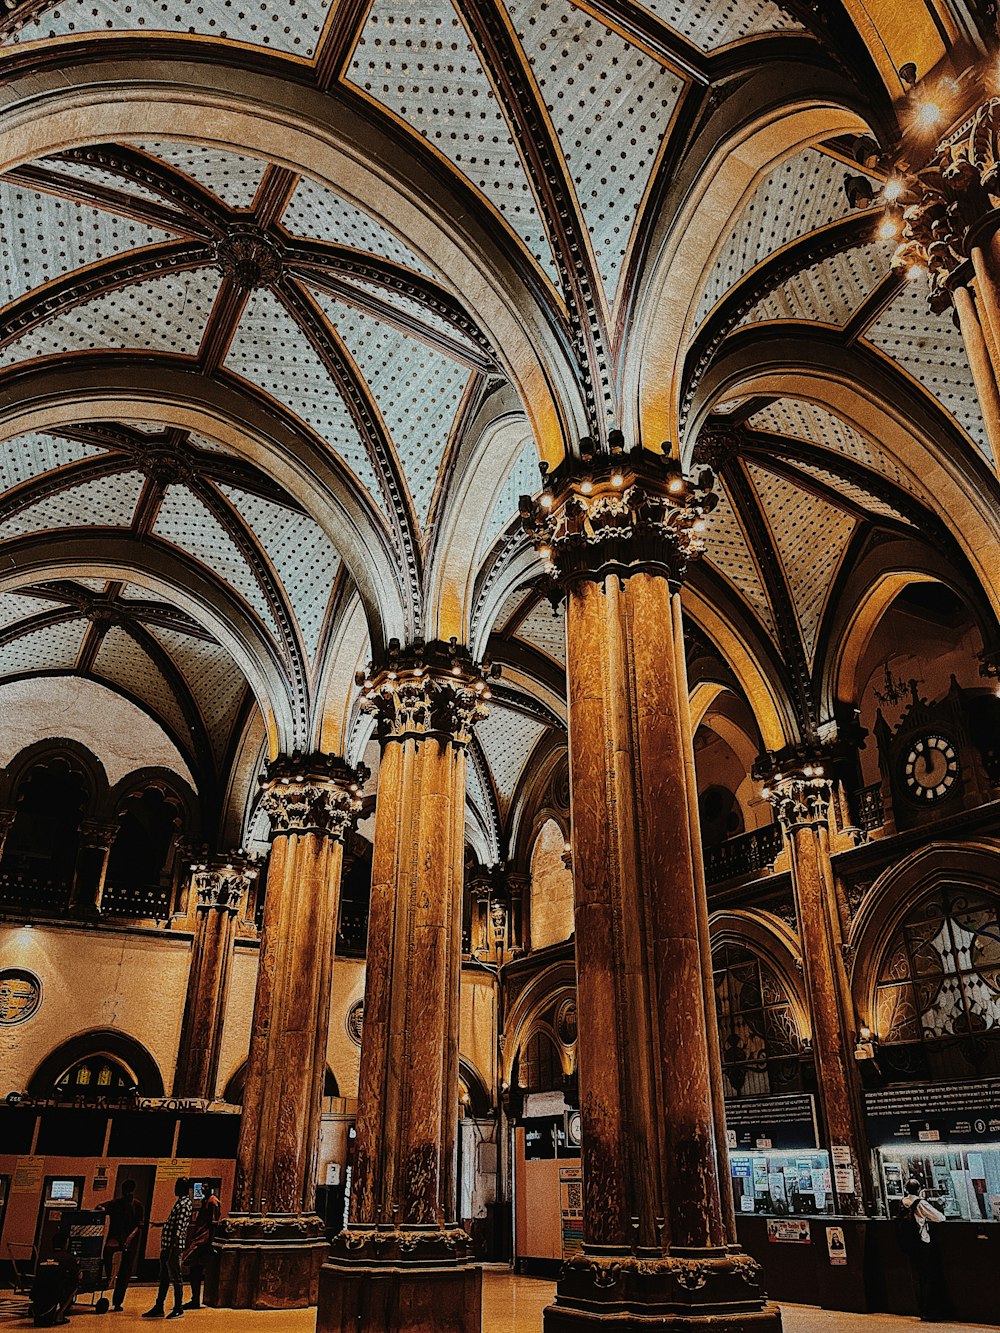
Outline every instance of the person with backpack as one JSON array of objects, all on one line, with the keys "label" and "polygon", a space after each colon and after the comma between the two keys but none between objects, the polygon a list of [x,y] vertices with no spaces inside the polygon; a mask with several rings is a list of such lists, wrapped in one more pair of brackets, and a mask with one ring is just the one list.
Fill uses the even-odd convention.
[{"label": "person with backpack", "polygon": [[924,1197],[924,1188],[916,1177],[909,1179],[895,1220],[900,1245],[910,1262],[916,1284],[919,1316],[922,1321],[939,1322],[950,1317],[950,1300],[938,1246],[931,1226],[947,1221],[945,1215]]}]

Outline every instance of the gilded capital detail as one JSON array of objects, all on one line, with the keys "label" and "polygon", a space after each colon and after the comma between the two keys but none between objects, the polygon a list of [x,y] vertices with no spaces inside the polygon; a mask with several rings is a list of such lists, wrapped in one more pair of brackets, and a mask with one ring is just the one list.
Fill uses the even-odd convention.
[{"label": "gilded capital detail", "polygon": [[385,667],[358,673],[356,681],[361,689],[360,708],[375,717],[377,734],[381,743],[434,737],[459,745],[466,745],[471,738],[473,725],[487,714],[487,703],[492,696],[488,681],[499,674],[499,667],[474,663],[470,654],[453,641],[418,642],[404,650],[395,639],[390,643]]},{"label": "gilded capital detail", "polygon": [[832,794],[831,768],[829,757],[822,747],[799,746],[762,756],[754,767],[754,777],[764,782],[763,795],[771,804],[778,822],[787,836],[804,827],[818,828],[827,825]]},{"label": "gilded capital detail", "polygon": [[190,867],[192,883],[196,896],[196,905],[199,912],[207,912],[211,910],[226,911],[235,916],[240,911],[245,895],[255,880],[259,869],[253,859],[241,853],[234,853],[228,857],[220,856],[207,863],[194,864]]},{"label": "gilded capital detail", "polygon": [[521,522],[560,589],[579,579],[599,580],[613,573],[625,577],[643,571],[663,573],[676,585],[682,581],[687,565],[705,551],[705,518],[719,501],[712,491],[715,478],[711,467],[701,468],[696,478],[685,475],[673,458],[637,448],[583,461],[567,460],[551,473],[544,473],[544,488],[540,495],[520,497]]},{"label": "gilded capital detail", "polygon": [[306,755],[296,751],[293,755],[283,755],[270,762],[260,780],[263,791],[259,805],[271,822],[271,836],[311,833],[321,834],[342,842],[352,826],[361,807],[360,792],[369,771],[362,765],[354,769],[337,757],[318,753]]}]

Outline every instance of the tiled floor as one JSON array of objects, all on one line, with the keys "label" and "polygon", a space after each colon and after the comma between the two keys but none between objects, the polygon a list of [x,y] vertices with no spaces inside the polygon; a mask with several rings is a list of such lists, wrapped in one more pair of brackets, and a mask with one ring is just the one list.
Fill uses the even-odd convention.
[{"label": "tiled floor", "polygon": [[[186,1313],[183,1319],[166,1324],[141,1319],[141,1314],[152,1302],[152,1288],[132,1288],[123,1313],[97,1316],[86,1306],[79,1307],[73,1322],[81,1333],[137,1333],[163,1327],[184,1329],[186,1333],[233,1333],[234,1329],[251,1333],[315,1333],[315,1311],[306,1310],[283,1313],[239,1312],[207,1309]],[[552,1282],[512,1277],[504,1272],[487,1272],[484,1276],[483,1333],[541,1333],[541,1313],[553,1293]],[[915,1320],[885,1315],[852,1315],[798,1306],[783,1306],[785,1333],[915,1333],[924,1326]],[[31,1328],[31,1321],[23,1316],[23,1303],[10,1301],[6,1293],[0,1294],[0,1328]],[[936,1325],[949,1333],[985,1333],[982,1325]]]}]

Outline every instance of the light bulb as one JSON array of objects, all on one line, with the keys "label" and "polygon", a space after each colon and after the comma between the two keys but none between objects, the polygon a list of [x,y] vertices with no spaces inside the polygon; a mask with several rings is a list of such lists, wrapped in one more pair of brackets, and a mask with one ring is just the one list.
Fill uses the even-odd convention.
[{"label": "light bulb", "polygon": [[888,202],[892,203],[900,199],[903,193],[903,182],[897,177],[893,177],[888,180],[883,189],[883,198]]},{"label": "light bulb", "polygon": [[879,227],[879,236],[883,239],[888,240],[896,238],[899,234],[899,225],[894,219],[886,218]]},{"label": "light bulb", "polygon": [[582,492],[587,495],[591,494],[593,487],[592,483],[588,480],[587,480],[582,483],[581,488]]},{"label": "light bulb", "polygon": [[935,103],[931,101],[925,101],[918,106],[916,113],[916,121],[921,128],[930,129],[939,123],[942,117],[941,108]]}]

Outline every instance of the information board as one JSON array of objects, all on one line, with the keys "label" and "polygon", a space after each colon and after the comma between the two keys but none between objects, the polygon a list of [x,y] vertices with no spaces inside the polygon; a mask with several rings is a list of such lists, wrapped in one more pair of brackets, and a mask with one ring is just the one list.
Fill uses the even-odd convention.
[{"label": "information board", "polygon": [[1000,1142],[1000,1081],[995,1081],[943,1083],[929,1086],[905,1086],[865,1092],[864,1101],[869,1140],[874,1147],[905,1143],[945,1143]]},{"label": "information board", "polygon": [[583,1240],[583,1215],[582,1170],[579,1165],[568,1165],[559,1167],[560,1189],[562,1256],[564,1262],[582,1250]]},{"label": "information board", "polygon": [[750,1097],[727,1100],[725,1106],[728,1145],[730,1149],[801,1149],[818,1147],[818,1142],[814,1098],[806,1093],[780,1096]]}]

